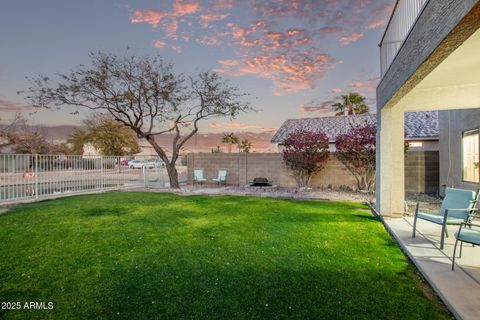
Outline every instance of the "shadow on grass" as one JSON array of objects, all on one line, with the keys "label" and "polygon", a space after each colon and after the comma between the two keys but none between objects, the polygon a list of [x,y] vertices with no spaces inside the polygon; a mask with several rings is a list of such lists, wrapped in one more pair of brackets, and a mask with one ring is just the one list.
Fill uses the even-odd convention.
[{"label": "shadow on grass", "polygon": [[99,207],[95,208],[93,208],[86,210],[85,210],[83,215],[89,217],[110,216],[121,216],[129,213],[129,211],[121,207],[107,207],[105,208]]},{"label": "shadow on grass", "polygon": [[351,214],[329,213],[299,213],[289,212],[287,213],[271,214],[275,216],[266,216],[267,219],[271,219],[273,223],[274,222],[308,223],[353,223],[371,221],[378,221],[372,216],[357,214]]}]

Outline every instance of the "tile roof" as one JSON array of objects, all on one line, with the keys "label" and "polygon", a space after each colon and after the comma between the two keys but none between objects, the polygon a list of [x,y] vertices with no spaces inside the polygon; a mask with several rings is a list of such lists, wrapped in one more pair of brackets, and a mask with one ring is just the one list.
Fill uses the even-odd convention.
[{"label": "tile roof", "polygon": [[[289,119],[285,121],[275,134],[271,140],[272,143],[282,143],[291,132],[300,129],[311,131],[323,131],[332,143],[338,135],[347,132],[352,125],[360,125],[368,123],[376,123],[376,115],[368,114],[366,115],[358,115],[340,116],[294,119]],[[418,138],[433,139],[438,138],[438,111],[428,111],[426,112],[411,112],[405,113],[405,129],[406,137],[410,139],[420,139]]]}]

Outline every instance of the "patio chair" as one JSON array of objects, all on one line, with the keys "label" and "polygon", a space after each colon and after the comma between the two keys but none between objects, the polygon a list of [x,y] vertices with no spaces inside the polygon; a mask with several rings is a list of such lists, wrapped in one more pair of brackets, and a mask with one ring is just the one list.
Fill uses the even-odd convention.
[{"label": "patio chair", "polygon": [[463,242],[469,243],[473,245],[480,245],[480,225],[471,223],[461,223],[458,232],[455,233],[456,240],[454,250],[452,262],[452,270],[454,270],[456,251],[458,242],[460,242],[460,251],[459,258],[461,258],[462,254]]},{"label": "patio chair", "polygon": [[412,237],[415,239],[417,219],[425,220],[437,224],[442,225],[440,249],[444,249],[444,239],[448,234],[446,226],[449,225],[460,225],[461,223],[470,222],[472,213],[474,212],[480,191],[475,192],[468,190],[450,188],[446,188],[445,194],[445,198],[443,199],[439,214],[432,214],[419,211],[419,203],[417,203],[415,213],[413,225],[413,232]]},{"label": "patio chair", "polygon": [[212,179],[215,183],[216,181],[218,185],[223,184],[221,183],[226,184],[226,180],[227,172],[226,170],[220,170],[219,169],[217,178]]},{"label": "patio chair", "polygon": [[195,183],[199,183],[201,184],[206,181],[208,181],[204,178],[203,174],[203,170],[199,169],[195,169],[197,170],[194,170],[194,185]]}]

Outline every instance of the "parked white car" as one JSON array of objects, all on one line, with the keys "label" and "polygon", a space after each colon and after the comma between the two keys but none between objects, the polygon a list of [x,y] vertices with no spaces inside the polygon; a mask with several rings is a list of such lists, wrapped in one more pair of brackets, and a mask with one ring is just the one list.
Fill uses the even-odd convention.
[{"label": "parked white car", "polygon": [[155,159],[157,160],[151,160],[146,163],[148,168],[163,168],[165,167],[165,163],[161,160],[159,159]]},{"label": "parked white car", "polygon": [[157,168],[164,168],[165,166],[164,162],[158,159],[154,160],[147,160],[149,161],[141,160],[132,160],[128,162],[128,166],[133,169],[150,168],[148,169]]},{"label": "parked white car", "polygon": [[141,160],[132,160],[128,162],[128,166],[132,169],[140,169],[144,167],[145,166],[145,162]]}]

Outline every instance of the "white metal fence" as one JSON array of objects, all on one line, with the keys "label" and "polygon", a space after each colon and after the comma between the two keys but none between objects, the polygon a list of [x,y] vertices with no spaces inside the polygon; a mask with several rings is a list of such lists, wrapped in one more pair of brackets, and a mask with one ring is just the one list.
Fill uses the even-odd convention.
[{"label": "white metal fence", "polygon": [[[97,156],[93,157],[75,156],[51,155],[18,154],[12,155],[0,154],[0,204],[19,202],[85,193],[143,187],[150,188],[161,188],[168,187],[168,176],[162,162],[155,158],[146,158],[134,164],[129,164],[127,158],[115,156]],[[186,170],[179,169],[180,180],[186,180]]]},{"label": "white metal fence", "polygon": [[397,0],[395,7],[380,43],[381,76],[383,77],[391,64],[416,21],[422,11],[428,0]]}]

